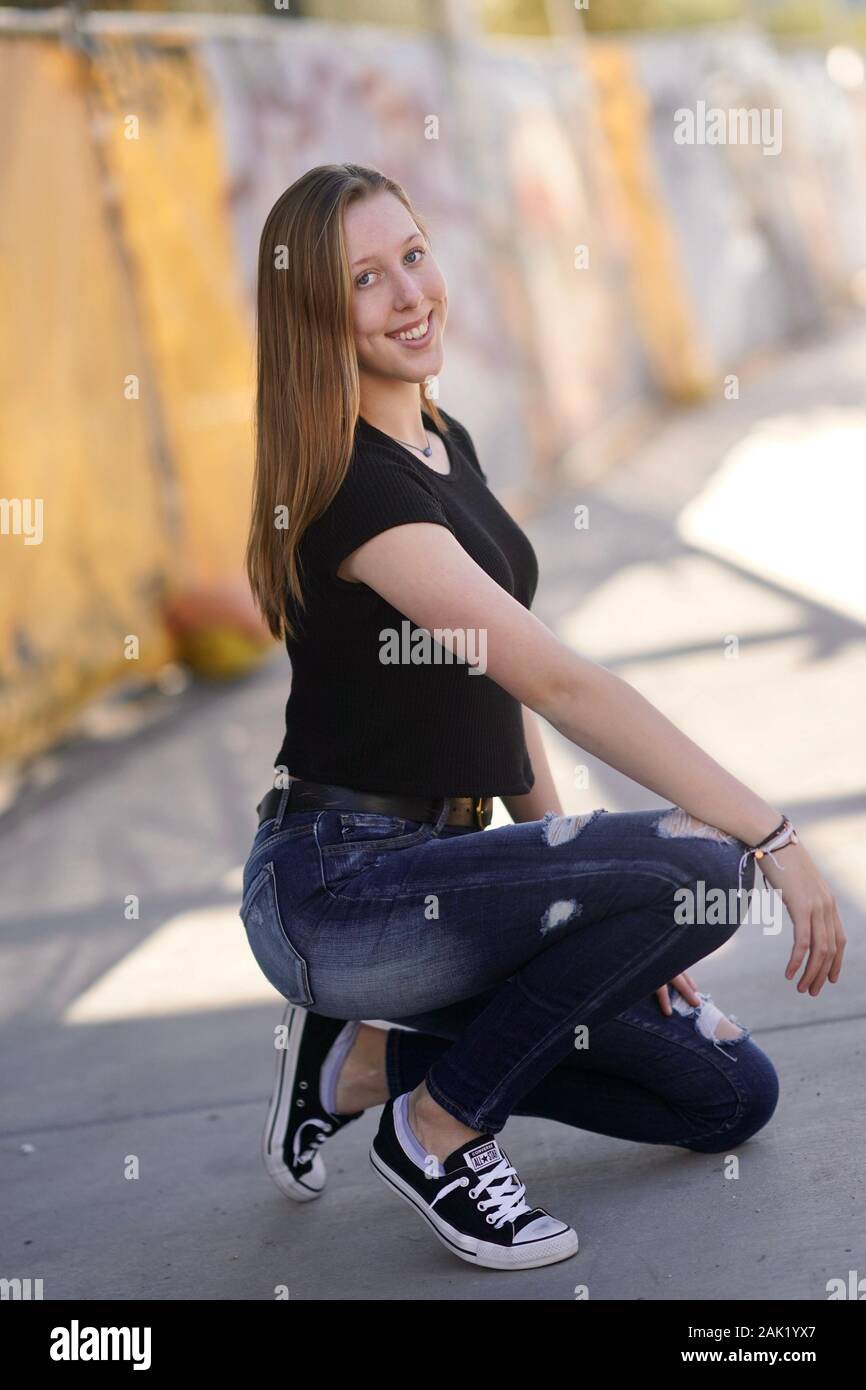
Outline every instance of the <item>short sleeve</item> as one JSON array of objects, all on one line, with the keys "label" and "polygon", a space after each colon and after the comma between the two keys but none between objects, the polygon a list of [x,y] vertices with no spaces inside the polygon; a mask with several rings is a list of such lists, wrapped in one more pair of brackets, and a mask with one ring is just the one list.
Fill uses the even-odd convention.
[{"label": "short sleeve", "polygon": [[333,579],[343,559],[371,537],[394,527],[415,522],[428,522],[441,525],[455,535],[454,529],[431,485],[416,476],[410,465],[381,451],[362,449],[354,453],[346,476],[337,494],[325,512],[308,528],[303,537],[305,553],[316,568]]}]

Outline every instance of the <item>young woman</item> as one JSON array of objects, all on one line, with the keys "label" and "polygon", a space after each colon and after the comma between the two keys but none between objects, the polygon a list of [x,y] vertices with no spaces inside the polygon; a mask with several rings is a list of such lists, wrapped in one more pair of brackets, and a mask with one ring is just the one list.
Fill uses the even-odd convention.
[{"label": "young woman", "polygon": [[[833,896],[786,817],[722,768],[624,681],[561,643],[530,611],[539,571],[530,541],[492,494],[466,428],[431,399],[429,385],[441,371],[448,298],[426,229],[401,187],[380,173],[354,164],[310,169],[278,198],[264,225],[259,254],[257,454],[247,568],[254,595],[275,636],[285,640],[293,670],[284,737],[244,873],[241,917],[260,969],[290,1003],[263,1149],[268,1169],[284,1191],[305,1201],[324,1185],[321,1143],[370,1106],[385,1106],[369,1158],[390,1191],[408,1201],[456,1257],[501,1269],[534,1267],[567,1258],[579,1244],[572,1226],[533,1204],[497,1137],[511,1114],[531,1115],[622,1138],[707,1152],[729,1151],[767,1123],[779,1097],[776,1070],[752,1037],[700,992],[687,969],[729,940],[743,920],[757,859],[791,915],[795,940],[785,974],[813,996],[840,974],[845,938]],[[537,714],[578,745],[674,804],[664,810],[563,816],[539,735]],[[514,824],[487,830],[494,796],[502,797]],[[363,1018],[398,1023],[389,1030],[364,1025]],[[714,892],[724,911],[701,911]]]}]

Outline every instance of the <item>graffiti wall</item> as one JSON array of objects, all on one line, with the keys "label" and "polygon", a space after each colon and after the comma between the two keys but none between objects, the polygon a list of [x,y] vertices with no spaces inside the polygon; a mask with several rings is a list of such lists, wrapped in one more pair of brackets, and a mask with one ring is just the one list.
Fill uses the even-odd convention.
[{"label": "graffiti wall", "polygon": [[[449,287],[447,362],[438,388],[442,405],[468,423],[495,488],[542,498],[566,476],[563,459],[644,402],[689,401],[720,389],[721,377],[750,355],[817,328],[863,291],[866,238],[866,116],[862,83],[840,81],[820,53],[780,53],[748,30],[576,41],[446,43],[429,35],[309,21],[222,20],[215,32],[199,18],[185,35],[103,17],[99,28],[73,36],[0,37],[0,114],[6,134],[0,170],[0,392],[0,487],[4,584],[0,588],[2,758],[23,757],[49,746],[94,692],[130,676],[129,639],[135,637],[135,678],[154,672],[174,651],[164,614],[171,594],[241,584],[252,464],[253,310],[258,238],[265,216],[278,194],[311,164],[349,160],[380,167],[403,184],[428,222]],[[707,114],[737,107],[780,112],[782,140],[773,150],[773,126],[747,143],[706,139]]]}]

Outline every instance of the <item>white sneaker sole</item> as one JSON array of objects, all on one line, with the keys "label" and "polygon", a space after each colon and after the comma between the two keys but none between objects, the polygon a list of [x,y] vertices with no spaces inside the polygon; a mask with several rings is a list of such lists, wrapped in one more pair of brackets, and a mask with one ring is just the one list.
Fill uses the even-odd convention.
[{"label": "white sneaker sole", "polygon": [[284,1021],[294,1008],[295,1014],[289,1017],[288,1047],[278,1050],[273,1092],[261,1143],[261,1154],[266,1171],[283,1194],[297,1201],[309,1201],[319,1196],[326,1182],[327,1172],[321,1156],[317,1154],[303,1184],[297,1181],[285,1163],[282,1151],[282,1140],[288,1125],[292,1086],[287,1079],[295,1070],[303,1029],[302,1021],[297,1020],[298,1006],[290,1006],[283,1016]]},{"label": "white sneaker sole", "polygon": [[577,1252],[579,1243],[577,1233],[569,1226],[559,1235],[521,1245],[505,1247],[463,1235],[419,1202],[417,1193],[371,1149],[369,1155],[372,1166],[381,1179],[423,1217],[439,1239],[451,1252],[469,1263],[502,1270],[533,1268],[551,1264],[568,1258]]}]

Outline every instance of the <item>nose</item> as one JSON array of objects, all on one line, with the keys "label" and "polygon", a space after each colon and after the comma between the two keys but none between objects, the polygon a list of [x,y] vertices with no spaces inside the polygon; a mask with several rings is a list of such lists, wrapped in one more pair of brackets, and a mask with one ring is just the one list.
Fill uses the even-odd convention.
[{"label": "nose", "polygon": [[394,302],[395,308],[409,308],[414,307],[422,303],[425,297],[423,289],[419,284],[417,278],[410,273],[410,269],[407,267],[402,269],[398,279],[395,283],[394,296]]}]

